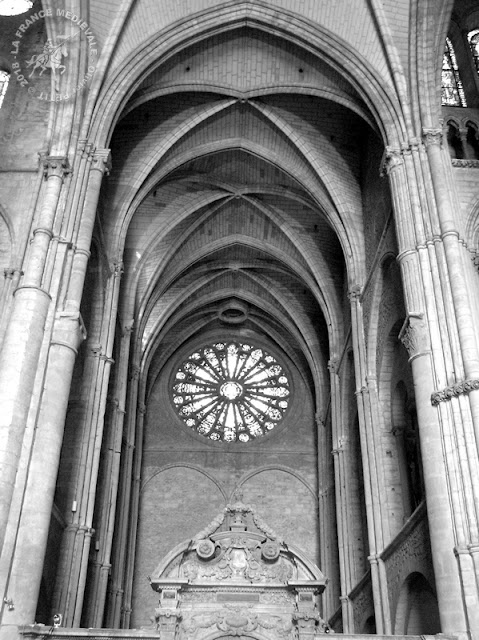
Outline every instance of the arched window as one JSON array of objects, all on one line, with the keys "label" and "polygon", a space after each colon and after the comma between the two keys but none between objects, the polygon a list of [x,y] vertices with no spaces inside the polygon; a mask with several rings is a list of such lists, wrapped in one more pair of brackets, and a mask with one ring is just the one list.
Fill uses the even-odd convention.
[{"label": "arched window", "polygon": [[7,71],[0,69],[0,108],[1,108],[3,101],[8,85],[10,77],[10,75]]},{"label": "arched window", "polygon": [[450,39],[446,37],[446,43],[443,57],[442,76],[441,88],[442,90],[442,105],[449,106],[460,106],[465,107],[467,106],[462,82],[460,78],[459,71],[453,46]]},{"label": "arched window", "polygon": [[450,121],[447,124],[447,139],[448,147],[451,158],[456,159],[460,159],[464,158],[464,152],[463,145],[458,126],[454,122]]},{"label": "arched window", "polygon": [[471,122],[467,122],[466,127],[466,138],[467,156],[472,159],[479,160],[479,133],[478,128],[476,124]]},{"label": "arched window", "polygon": [[475,67],[477,73],[479,74],[479,29],[474,29],[467,34],[467,38],[470,45]]}]

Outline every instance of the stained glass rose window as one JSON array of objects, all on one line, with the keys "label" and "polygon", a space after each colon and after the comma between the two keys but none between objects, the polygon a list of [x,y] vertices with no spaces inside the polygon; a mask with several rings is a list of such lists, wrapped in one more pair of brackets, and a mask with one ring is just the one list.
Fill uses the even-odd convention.
[{"label": "stained glass rose window", "polygon": [[270,432],[284,417],[290,398],[290,384],[284,369],[273,356],[264,349],[247,343],[228,341],[219,341],[193,351],[176,371],[172,385],[172,398],[177,413],[187,426],[213,441],[236,442],[246,442]]}]

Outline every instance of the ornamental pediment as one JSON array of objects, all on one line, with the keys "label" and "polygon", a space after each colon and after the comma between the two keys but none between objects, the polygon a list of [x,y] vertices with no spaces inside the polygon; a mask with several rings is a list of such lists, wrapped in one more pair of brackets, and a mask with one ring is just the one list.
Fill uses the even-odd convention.
[{"label": "ornamental pediment", "polygon": [[160,601],[155,613],[156,626],[164,640],[213,640],[219,635],[248,636],[261,640],[295,640],[311,640],[314,633],[325,630],[327,626],[322,619],[320,596],[327,582],[319,568],[292,545],[284,541],[264,523],[253,507],[239,500],[232,504],[228,504],[213,521],[193,538],[176,547],[159,565],[150,580],[152,588],[160,594]]},{"label": "ornamental pediment", "polygon": [[173,579],[184,585],[198,585],[216,583],[223,585],[228,583],[253,585],[258,584],[285,585],[297,581],[315,582],[323,591],[326,581],[319,568],[291,544],[285,542],[263,521],[252,506],[239,501],[232,504],[228,504],[214,520],[191,540],[184,542],[171,552],[159,565],[151,578],[152,587],[156,590]]}]

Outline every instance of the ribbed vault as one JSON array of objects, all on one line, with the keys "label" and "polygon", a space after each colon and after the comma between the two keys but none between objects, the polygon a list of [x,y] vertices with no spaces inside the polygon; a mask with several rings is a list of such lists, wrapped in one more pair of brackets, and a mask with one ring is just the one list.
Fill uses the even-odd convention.
[{"label": "ribbed vault", "polygon": [[305,377],[316,399],[327,398],[328,380],[327,363],[345,332],[345,287],[361,278],[365,269],[362,184],[366,156],[370,147],[381,148],[369,110],[357,91],[337,70],[314,57],[311,52],[264,31],[245,26],[207,37],[200,45],[193,43],[152,68],[131,95],[116,126],[110,145],[115,169],[104,192],[103,230],[110,253],[123,256],[124,272],[120,305],[125,322],[135,319],[135,359],[147,376],[149,389],[172,353],[205,334],[226,330],[219,309],[238,302],[248,310],[243,320],[228,327],[231,332],[245,332],[250,336],[267,336],[288,355]]}]

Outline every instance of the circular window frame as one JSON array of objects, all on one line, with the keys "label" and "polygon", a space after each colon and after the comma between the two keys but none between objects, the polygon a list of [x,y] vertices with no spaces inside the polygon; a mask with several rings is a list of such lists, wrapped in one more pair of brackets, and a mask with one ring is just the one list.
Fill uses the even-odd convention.
[{"label": "circular window frame", "polygon": [[[177,426],[200,442],[211,446],[224,448],[235,447],[251,447],[259,444],[279,433],[286,427],[289,414],[296,401],[294,378],[290,365],[285,354],[269,342],[252,335],[232,335],[230,331],[226,334],[213,335],[200,341],[192,341],[185,347],[181,349],[171,365],[167,391],[171,411],[175,417],[175,422]],[[189,426],[180,414],[174,402],[174,392],[173,387],[178,381],[176,377],[177,373],[195,351],[199,351],[220,342],[229,343],[240,343],[250,345],[252,349],[261,349],[265,356],[272,356],[275,363],[279,365],[286,378],[289,392],[287,406],[284,410],[281,419],[277,421],[274,427],[261,435],[251,437],[245,442],[237,439],[229,441],[222,438],[215,440],[206,435],[199,432],[196,426]]]}]

